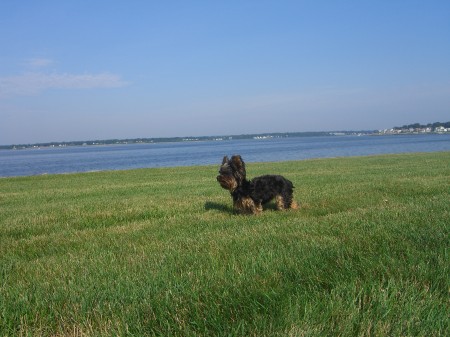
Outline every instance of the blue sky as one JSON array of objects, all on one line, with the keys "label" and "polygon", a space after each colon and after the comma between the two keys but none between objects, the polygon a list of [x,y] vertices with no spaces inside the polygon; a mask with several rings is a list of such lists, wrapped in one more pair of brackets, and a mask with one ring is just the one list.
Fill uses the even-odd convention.
[{"label": "blue sky", "polygon": [[94,1],[31,1],[1,0],[0,8],[0,144],[15,144],[56,141],[151,137],[217,135],[274,132],[381,129],[417,122],[424,123],[450,120],[450,1],[381,0],[377,1],[282,1]]}]

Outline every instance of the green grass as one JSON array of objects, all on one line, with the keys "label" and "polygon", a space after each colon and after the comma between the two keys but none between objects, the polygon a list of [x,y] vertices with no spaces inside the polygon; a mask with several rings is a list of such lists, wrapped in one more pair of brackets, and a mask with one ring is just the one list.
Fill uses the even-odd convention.
[{"label": "green grass", "polygon": [[215,182],[218,166],[171,168],[9,178],[0,179],[0,336],[7,336],[314,336],[449,336],[450,152],[312,160],[290,162],[248,164],[249,177],[269,173],[283,174],[296,185],[295,197],[303,207],[297,211],[277,212],[272,205],[260,216],[233,215],[230,195]]}]

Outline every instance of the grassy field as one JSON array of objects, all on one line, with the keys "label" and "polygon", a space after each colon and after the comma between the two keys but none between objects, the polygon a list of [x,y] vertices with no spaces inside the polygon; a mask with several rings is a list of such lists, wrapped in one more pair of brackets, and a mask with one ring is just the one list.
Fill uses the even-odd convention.
[{"label": "grassy field", "polygon": [[450,152],[398,155],[247,164],[249,177],[269,173],[283,174],[296,185],[295,197],[302,205],[301,210],[277,212],[272,205],[260,216],[234,215],[230,195],[215,182],[218,166],[171,168],[9,178],[0,179],[0,336],[7,336],[398,336],[449,336]]}]

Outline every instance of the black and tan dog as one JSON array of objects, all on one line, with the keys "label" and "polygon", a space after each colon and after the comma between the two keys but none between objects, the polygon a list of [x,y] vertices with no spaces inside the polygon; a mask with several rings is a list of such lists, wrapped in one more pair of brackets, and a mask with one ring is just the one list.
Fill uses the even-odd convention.
[{"label": "black and tan dog", "polygon": [[293,183],[280,175],[265,175],[254,178],[250,181],[246,179],[246,173],[245,164],[240,155],[234,155],[229,159],[225,156],[219,170],[219,174],[216,179],[220,184],[222,188],[229,190],[233,199],[234,208],[239,212],[245,214],[257,214],[263,211],[263,205],[274,199],[276,200],[276,206],[278,210],[291,209],[297,209],[298,205],[293,199]]}]

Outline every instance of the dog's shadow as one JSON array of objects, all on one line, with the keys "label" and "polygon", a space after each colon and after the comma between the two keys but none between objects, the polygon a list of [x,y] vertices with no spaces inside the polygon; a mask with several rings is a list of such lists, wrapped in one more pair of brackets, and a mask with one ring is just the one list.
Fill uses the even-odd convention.
[{"label": "dog's shadow", "polygon": [[210,210],[214,210],[226,213],[233,214],[234,214],[234,212],[233,208],[227,205],[215,202],[207,201],[204,206],[205,210],[209,211]]}]

